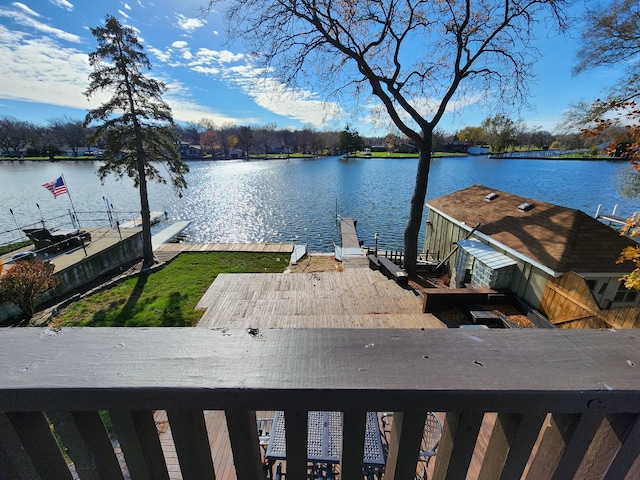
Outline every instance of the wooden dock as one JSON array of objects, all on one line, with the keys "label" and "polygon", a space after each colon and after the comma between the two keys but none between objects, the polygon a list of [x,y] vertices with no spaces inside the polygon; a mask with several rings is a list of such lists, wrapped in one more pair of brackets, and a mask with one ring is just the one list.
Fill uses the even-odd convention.
[{"label": "wooden dock", "polygon": [[340,260],[345,268],[368,268],[368,261],[362,250],[356,231],[356,221],[351,218],[340,218],[341,240],[341,246],[336,248],[336,258]]},{"label": "wooden dock", "polygon": [[287,244],[265,243],[261,244],[253,243],[164,243],[155,248],[154,246],[154,255],[160,262],[168,262],[183,252],[233,252],[256,253],[281,253],[289,258],[294,249],[294,244]]},{"label": "wooden dock", "polygon": [[163,244],[169,242],[177,236],[183,231],[190,225],[191,221],[180,221],[173,224],[152,236],[152,248],[155,250]]},{"label": "wooden dock", "polygon": [[[150,212],[150,218],[151,226],[167,218],[167,212]],[[132,228],[141,227],[142,223],[141,217],[138,217],[132,220],[124,222],[120,224],[120,228]]]}]

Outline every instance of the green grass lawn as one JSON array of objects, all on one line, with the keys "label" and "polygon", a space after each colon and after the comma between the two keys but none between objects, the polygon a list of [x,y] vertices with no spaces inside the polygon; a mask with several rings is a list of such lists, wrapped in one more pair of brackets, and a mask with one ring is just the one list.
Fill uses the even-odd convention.
[{"label": "green grass lawn", "polygon": [[29,240],[26,241],[24,241],[6,245],[0,246],[0,255],[4,255],[5,254],[19,249],[33,243]]},{"label": "green grass lawn", "polygon": [[264,254],[225,252],[208,252],[204,253],[183,253],[161,270],[128,279],[107,290],[102,291],[72,304],[61,311],[51,323],[51,327],[80,326],[111,327],[161,327],[194,326],[200,318],[203,312],[194,310],[197,303],[219,273],[253,273],[282,272],[288,266],[288,259],[281,254]]}]

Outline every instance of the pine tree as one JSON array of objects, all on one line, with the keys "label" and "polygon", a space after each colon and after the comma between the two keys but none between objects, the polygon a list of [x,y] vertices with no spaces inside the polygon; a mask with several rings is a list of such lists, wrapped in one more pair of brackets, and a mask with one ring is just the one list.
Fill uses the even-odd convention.
[{"label": "pine tree", "polygon": [[170,107],[161,99],[166,87],[164,83],[145,76],[142,71],[151,69],[151,65],[133,29],[123,26],[114,16],[106,15],[105,26],[90,29],[99,44],[97,50],[89,55],[89,62],[94,71],[89,75],[90,85],[84,94],[88,97],[105,90],[112,94],[111,98],[99,107],[88,112],[85,121],[85,127],[93,122],[98,123],[93,138],[94,143],[103,142],[105,147],[104,157],[105,163],[97,172],[102,182],[110,172],[122,178],[125,174],[132,178],[140,194],[143,243],[143,268],[149,268],[154,262],[151,240],[150,213],[146,181],[153,180],[162,183],[166,181],[151,161],[165,161],[174,187],[179,194],[187,186],[183,175],[188,172],[188,166],[182,162],[177,148],[178,138]]}]

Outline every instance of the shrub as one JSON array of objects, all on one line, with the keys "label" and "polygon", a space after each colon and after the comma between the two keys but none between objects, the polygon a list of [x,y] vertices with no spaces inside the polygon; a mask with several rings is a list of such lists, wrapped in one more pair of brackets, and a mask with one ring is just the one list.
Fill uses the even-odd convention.
[{"label": "shrub", "polygon": [[7,270],[6,274],[0,278],[0,301],[10,301],[16,305],[30,318],[35,311],[37,298],[46,291],[56,286],[57,280],[53,275],[54,266],[48,262],[37,260],[27,260],[25,261],[19,261]]}]

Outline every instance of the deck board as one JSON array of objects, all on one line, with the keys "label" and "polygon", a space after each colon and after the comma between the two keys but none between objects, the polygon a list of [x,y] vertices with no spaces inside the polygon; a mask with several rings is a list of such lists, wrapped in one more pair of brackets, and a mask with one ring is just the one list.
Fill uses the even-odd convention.
[{"label": "deck board", "polygon": [[220,274],[195,308],[206,310],[197,326],[208,328],[243,327],[270,328],[444,328],[443,324],[434,316],[422,313],[422,301],[412,290],[404,289],[386,278],[378,272],[366,269],[359,269],[342,272],[318,272],[310,274]]}]

